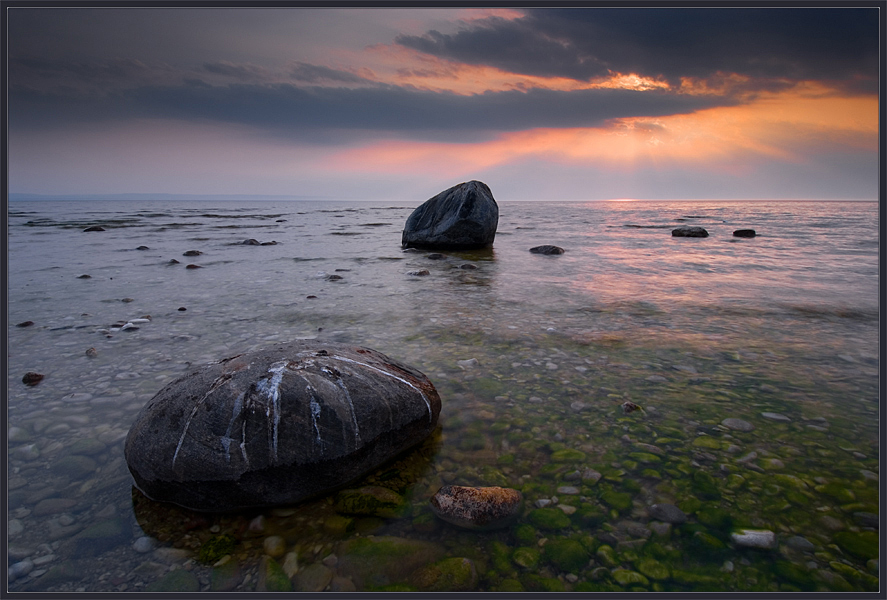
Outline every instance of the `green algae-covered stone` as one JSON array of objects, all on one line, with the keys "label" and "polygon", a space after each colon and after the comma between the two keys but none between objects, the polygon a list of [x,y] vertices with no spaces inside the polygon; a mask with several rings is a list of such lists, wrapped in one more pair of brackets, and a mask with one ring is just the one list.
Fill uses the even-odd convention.
[{"label": "green algae-covered stone", "polygon": [[335,507],[336,511],[347,514],[365,515],[389,518],[401,516],[406,507],[403,497],[395,491],[379,486],[364,486],[360,488],[340,491],[336,497]]},{"label": "green algae-covered stone", "polygon": [[586,456],[584,452],[577,450],[568,448],[553,452],[550,457],[550,461],[558,463],[570,463],[581,462],[585,460]]},{"label": "green algae-covered stone", "polygon": [[623,569],[616,569],[610,574],[616,582],[623,586],[634,585],[649,586],[649,580],[642,574],[634,571]]},{"label": "green algae-covered stone", "polygon": [[213,564],[226,555],[231,553],[234,549],[236,544],[235,538],[229,534],[222,534],[213,537],[202,544],[198,553],[198,557],[199,561],[205,564]]},{"label": "green algae-covered stone", "polygon": [[232,559],[219,566],[213,568],[210,577],[210,591],[221,592],[233,591],[240,583],[242,579],[241,572],[239,565],[236,561]]},{"label": "green algae-covered stone", "polygon": [[513,534],[515,539],[520,543],[529,545],[535,543],[537,537],[536,530],[531,524],[523,523],[514,528]]},{"label": "green algae-covered stone", "polygon": [[337,569],[339,576],[351,578],[358,590],[406,582],[408,577],[416,568],[435,562],[443,557],[445,549],[434,543],[391,536],[378,536],[373,538],[360,537],[347,540],[339,544],[335,552],[338,558]]},{"label": "green algae-covered stone", "polygon": [[671,575],[669,568],[658,561],[651,558],[640,559],[636,565],[637,570],[650,579],[663,581],[669,579]]},{"label": "green algae-covered stone", "polygon": [[601,500],[610,507],[619,511],[623,511],[631,507],[632,503],[632,497],[629,493],[616,492],[608,489],[601,494]]},{"label": "green algae-covered stone", "polygon": [[531,511],[528,516],[529,521],[538,528],[549,530],[561,529],[570,526],[570,520],[563,511],[553,508],[542,508]]},{"label": "green algae-covered stone", "polygon": [[496,588],[495,591],[502,592],[525,592],[524,588],[520,581],[515,579],[503,579]]},{"label": "green algae-covered stone", "polygon": [[539,551],[531,547],[520,547],[515,549],[512,555],[512,559],[515,564],[527,569],[534,569],[539,563],[541,556]]},{"label": "green algae-covered stone", "polygon": [[528,592],[562,592],[566,590],[564,583],[555,578],[544,578],[535,574],[526,574],[521,577],[520,581]]},{"label": "green algae-covered stone", "polygon": [[269,556],[263,556],[260,563],[259,568],[257,587],[256,591],[263,592],[288,592],[293,590],[292,584],[280,565],[275,559]]},{"label": "green algae-covered stone", "polygon": [[710,506],[702,506],[696,513],[696,517],[699,522],[713,529],[721,531],[727,531],[731,529],[733,525],[733,518],[728,512],[718,507]]},{"label": "green algae-covered stone", "polygon": [[879,553],[878,536],[877,532],[867,531],[856,532],[848,531],[843,531],[836,534],[834,537],[835,542],[845,551],[859,558],[866,559],[877,558]]},{"label": "green algae-covered stone", "polygon": [[721,442],[716,438],[706,435],[702,435],[695,438],[692,443],[693,446],[716,450],[721,448]]},{"label": "green algae-covered stone", "polygon": [[603,564],[609,567],[616,567],[619,563],[615,551],[609,544],[602,544],[597,550],[595,554],[596,558]]},{"label": "green algae-covered stone", "polygon": [[544,554],[549,562],[562,571],[567,572],[576,572],[587,566],[590,558],[589,554],[579,541],[571,539],[556,539],[548,542],[544,548]]},{"label": "green algae-covered stone", "polygon": [[645,452],[634,452],[629,454],[629,456],[638,462],[647,464],[654,463],[660,463],[662,459],[654,454]]},{"label": "green algae-covered stone", "polygon": [[436,592],[462,592],[475,590],[478,583],[478,576],[476,567],[472,560],[462,557],[454,557],[445,559],[417,570],[410,576],[410,581],[418,590]]}]

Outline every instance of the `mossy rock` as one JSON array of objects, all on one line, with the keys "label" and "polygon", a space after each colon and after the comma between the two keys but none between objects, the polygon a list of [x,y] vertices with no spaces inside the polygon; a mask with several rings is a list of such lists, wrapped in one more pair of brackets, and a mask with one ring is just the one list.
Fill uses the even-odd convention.
[{"label": "mossy rock", "polygon": [[544,553],[547,560],[553,565],[565,573],[577,572],[588,565],[590,557],[588,553],[581,543],[573,539],[557,539],[548,542],[544,547]]},{"label": "mossy rock", "polygon": [[588,504],[582,504],[573,516],[578,522],[588,527],[593,527],[598,525],[607,519],[606,513],[598,507]]},{"label": "mossy rock", "polygon": [[[262,592],[289,592],[293,590],[293,586],[280,564],[273,558],[269,556],[263,556],[259,568],[259,575],[257,585],[257,591]],[[327,569],[321,564],[315,565],[321,568]],[[303,573],[315,566],[311,565]]]},{"label": "mossy rock", "polygon": [[837,481],[815,486],[815,491],[833,498],[839,502],[844,504],[853,502],[856,498],[853,492],[847,489],[846,483],[838,482]]},{"label": "mossy rock", "polygon": [[728,512],[718,507],[712,506],[704,506],[696,511],[696,517],[699,522],[712,529],[722,532],[729,532],[733,527],[733,518]]},{"label": "mossy rock", "polygon": [[704,448],[709,449],[719,450],[721,447],[721,441],[716,438],[710,436],[702,435],[695,438],[692,443],[692,446]]},{"label": "mossy rock", "polygon": [[231,534],[223,534],[213,537],[202,544],[198,553],[198,559],[201,563],[208,564],[213,564],[226,555],[232,553],[236,545],[236,540]]},{"label": "mossy rock", "polygon": [[566,591],[564,583],[555,578],[544,578],[538,575],[532,574],[525,574],[520,580],[527,592],[562,592]]},{"label": "mossy rock", "polygon": [[816,589],[812,579],[810,571],[806,568],[786,560],[777,560],[773,566],[773,570],[776,575],[782,579],[787,580],[800,587],[802,591],[812,591]]},{"label": "mossy rock", "polygon": [[610,567],[614,567],[620,564],[615,551],[609,544],[603,544],[596,549],[595,555],[596,559],[604,565]]},{"label": "mossy rock", "polygon": [[719,499],[722,496],[719,488],[713,477],[704,471],[698,470],[693,474],[692,491],[702,499],[711,500]]},{"label": "mossy rock", "polygon": [[336,495],[335,511],[346,514],[365,515],[387,518],[402,516],[408,506],[401,495],[390,489],[378,486],[364,486],[360,488],[343,490]]},{"label": "mossy rock", "polygon": [[632,503],[632,496],[628,493],[617,492],[610,490],[606,490],[601,494],[600,498],[603,502],[612,508],[621,512],[631,507]]},{"label": "mossy rock", "polygon": [[877,532],[867,531],[858,532],[846,531],[842,531],[834,535],[834,541],[839,545],[841,549],[858,558],[866,559],[878,558],[879,548],[879,541]]},{"label": "mossy rock", "polygon": [[500,455],[497,459],[497,464],[502,465],[510,465],[515,462],[515,458],[514,454],[506,454]]},{"label": "mossy rock", "polygon": [[566,449],[558,450],[551,454],[550,459],[552,462],[563,463],[576,463],[584,461],[586,457],[585,453],[578,450],[567,448]]},{"label": "mossy rock", "polygon": [[343,577],[350,577],[358,589],[366,589],[400,583],[406,583],[409,575],[416,569],[424,565],[431,564],[442,558],[444,554],[444,548],[434,543],[418,540],[414,540],[392,536],[377,536],[372,538],[362,537],[352,538],[339,544],[335,553],[339,558],[337,566],[338,574]]},{"label": "mossy rock", "polygon": [[660,562],[652,558],[643,558],[637,562],[636,567],[639,572],[650,579],[661,581],[668,580],[671,576],[669,568]]},{"label": "mossy rock", "polygon": [[525,590],[523,586],[518,579],[503,579],[499,584],[494,591],[501,592],[524,592]]},{"label": "mossy rock", "polygon": [[649,586],[650,582],[645,576],[638,572],[625,569],[615,569],[611,574],[614,580],[622,586],[636,585],[645,586],[643,587]]},{"label": "mossy rock", "polygon": [[538,564],[541,557],[540,553],[537,549],[530,547],[519,547],[513,551],[511,560],[521,567],[528,569],[534,569]]},{"label": "mossy rock", "polygon": [[510,557],[512,552],[509,546],[499,541],[492,541],[489,545],[489,557],[491,561],[491,567],[497,571],[501,571],[508,572],[511,568],[511,562]]},{"label": "mossy rock", "polygon": [[712,576],[699,574],[692,572],[674,569],[676,570],[672,570],[672,579],[677,583],[687,585],[709,585],[718,583],[718,579]]},{"label": "mossy rock", "polygon": [[555,508],[542,508],[533,510],[529,513],[528,518],[531,523],[540,529],[553,530],[562,529],[571,525],[571,521],[563,511]]},{"label": "mossy rock", "polygon": [[325,532],[335,536],[342,536],[350,530],[353,529],[354,523],[354,519],[340,515],[334,514],[327,516],[324,520],[324,530]]},{"label": "mossy rock", "polygon": [[150,592],[200,592],[200,583],[196,576],[191,572],[184,569],[178,569],[170,572],[159,580],[153,582],[145,587],[145,591]]},{"label": "mossy rock", "polygon": [[462,557],[445,558],[433,564],[419,569],[411,575],[410,582],[417,590],[436,592],[462,592],[476,590],[478,582],[478,575],[476,566],[472,560]]},{"label": "mossy rock", "polygon": [[242,580],[240,568],[236,560],[232,559],[221,565],[213,568],[210,577],[210,591],[221,592],[233,591]]},{"label": "mossy rock", "polygon": [[487,444],[486,436],[479,432],[467,432],[461,438],[458,445],[460,450],[469,451],[481,450],[485,448]]},{"label": "mossy rock", "polygon": [[536,530],[532,525],[525,523],[515,526],[513,533],[514,538],[520,543],[529,545],[535,543],[537,538],[537,534]]}]

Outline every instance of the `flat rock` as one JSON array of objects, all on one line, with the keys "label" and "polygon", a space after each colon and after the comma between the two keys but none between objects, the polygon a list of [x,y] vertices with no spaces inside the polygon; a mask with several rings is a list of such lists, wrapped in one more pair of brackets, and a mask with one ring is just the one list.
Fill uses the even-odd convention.
[{"label": "flat rock", "polygon": [[488,186],[480,181],[470,181],[452,187],[431,198],[414,210],[406,221],[402,236],[402,247],[407,248],[472,249],[492,246],[498,224],[498,207]]},{"label": "flat rock", "polygon": [[436,428],[441,401],[432,383],[421,372],[370,349],[342,344],[325,344],[308,339],[233,356],[198,368],[164,387],[139,413],[125,441],[125,458],[138,488],[151,499],[170,502],[198,511],[224,511],[294,503],[337,489],[357,479],[425,439]]},{"label": "flat rock", "polygon": [[730,429],[745,432],[749,432],[755,429],[754,425],[748,422],[741,419],[735,418],[726,418],[720,423],[724,426]]},{"label": "flat rock", "polygon": [[648,511],[651,517],[659,521],[672,524],[677,524],[684,523],[687,519],[687,515],[679,508],[675,504],[662,503],[660,504],[655,504],[649,507]]},{"label": "flat rock", "polygon": [[756,530],[745,529],[731,533],[731,540],[736,546],[763,549],[771,549],[776,547],[777,543],[776,535],[773,531],[765,530]]},{"label": "flat rock", "polygon": [[551,255],[558,255],[566,253],[563,248],[553,245],[540,245],[529,249],[529,252],[536,254]]},{"label": "flat rock", "polygon": [[790,422],[791,420],[790,418],[784,415],[778,413],[770,412],[762,412],[761,416],[768,419],[781,422]]},{"label": "flat rock", "polygon": [[501,528],[510,524],[519,514],[523,499],[521,492],[510,488],[494,487],[473,487],[448,485],[440,488],[430,500],[432,511],[441,519],[462,528],[474,530],[488,530]]},{"label": "flat rock", "polygon": [[753,229],[738,229],[733,232],[733,237],[750,238],[754,238],[756,235],[756,231]]},{"label": "flat rock", "polygon": [[696,226],[691,227],[689,226],[683,226],[672,230],[672,237],[687,237],[704,238],[709,236],[708,232],[704,228]]}]

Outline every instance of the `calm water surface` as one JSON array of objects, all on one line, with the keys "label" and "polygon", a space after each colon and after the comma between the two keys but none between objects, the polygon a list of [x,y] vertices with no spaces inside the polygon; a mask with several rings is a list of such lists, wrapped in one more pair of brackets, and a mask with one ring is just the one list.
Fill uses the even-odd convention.
[{"label": "calm water surface", "polygon": [[[337,590],[626,591],[871,591],[878,590],[878,207],[876,203],[772,202],[501,203],[495,248],[430,259],[427,252],[400,249],[400,230],[415,204],[15,202],[9,206],[8,277],[8,541],[11,591],[86,591],[319,589]],[[428,374],[442,396],[441,429],[420,448],[365,479],[403,494],[407,507],[400,518],[338,515],[331,497],[293,506],[229,515],[202,515],[148,500],[135,490],[123,459],[123,440],[138,411],[164,385],[197,365],[296,337],[367,345]],[[465,532],[434,519],[427,498],[443,484],[514,486],[525,494],[525,510],[513,527],[488,533]],[[346,569],[358,538],[404,544],[419,541],[435,545],[434,558],[468,558],[473,566],[466,578],[434,579],[426,564],[375,566],[372,576]],[[746,529],[770,532],[775,548],[748,548],[732,537]],[[650,506],[673,503],[688,517],[684,523],[664,523]],[[705,227],[708,239],[672,238],[670,230],[681,224]],[[540,257],[527,250],[542,243],[562,246],[566,254]],[[283,566],[290,580],[270,584],[274,564]],[[35,387],[21,383],[26,371],[45,375]],[[748,432],[721,424],[730,417],[752,425]],[[732,237],[740,227],[758,231],[753,240]],[[625,413],[626,400],[644,409]]]}]

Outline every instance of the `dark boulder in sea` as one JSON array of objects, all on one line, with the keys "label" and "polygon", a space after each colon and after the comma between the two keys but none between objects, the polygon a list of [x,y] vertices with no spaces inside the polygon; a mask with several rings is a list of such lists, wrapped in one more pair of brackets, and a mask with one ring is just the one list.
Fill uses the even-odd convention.
[{"label": "dark boulder in sea", "polygon": [[85,232],[98,232],[105,231],[104,227],[98,226],[91,226],[83,230]]},{"label": "dark boulder in sea", "polygon": [[529,249],[531,253],[547,255],[559,255],[564,253],[566,251],[562,248],[557,246],[551,245],[541,245]]},{"label": "dark boulder in sea", "polygon": [[261,244],[258,240],[254,239],[250,238],[252,239],[243,240],[242,245],[253,245],[257,246]]},{"label": "dark boulder in sea", "polygon": [[34,386],[44,379],[44,375],[36,372],[27,372],[22,378],[22,382],[26,385],[30,386]]},{"label": "dark boulder in sea", "polygon": [[415,369],[370,349],[341,344],[301,341],[277,345],[205,365],[167,385],[140,411],[125,441],[125,458],[138,488],[149,498],[174,503],[196,511],[218,512],[294,503],[343,487],[425,439],[436,427],[441,405],[439,395],[427,377]]},{"label": "dark boulder in sea", "polygon": [[756,235],[756,231],[752,229],[741,229],[733,231],[733,235],[735,237],[750,238],[754,238]]},{"label": "dark boulder in sea", "polygon": [[204,254],[200,251],[196,250],[190,250],[183,253],[183,256],[189,257],[194,256],[198,256]]},{"label": "dark boulder in sea", "polygon": [[407,219],[402,237],[402,247],[434,248],[458,250],[488,247],[493,244],[498,224],[498,206],[488,186],[480,181],[469,181],[445,190],[416,208]]},{"label": "dark boulder in sea", "polygon": [[708,232],[704,228],[696,226],[692,227],[684,226],[672,230],[672,237],[692,237],[701,238],[708,237]]}]

